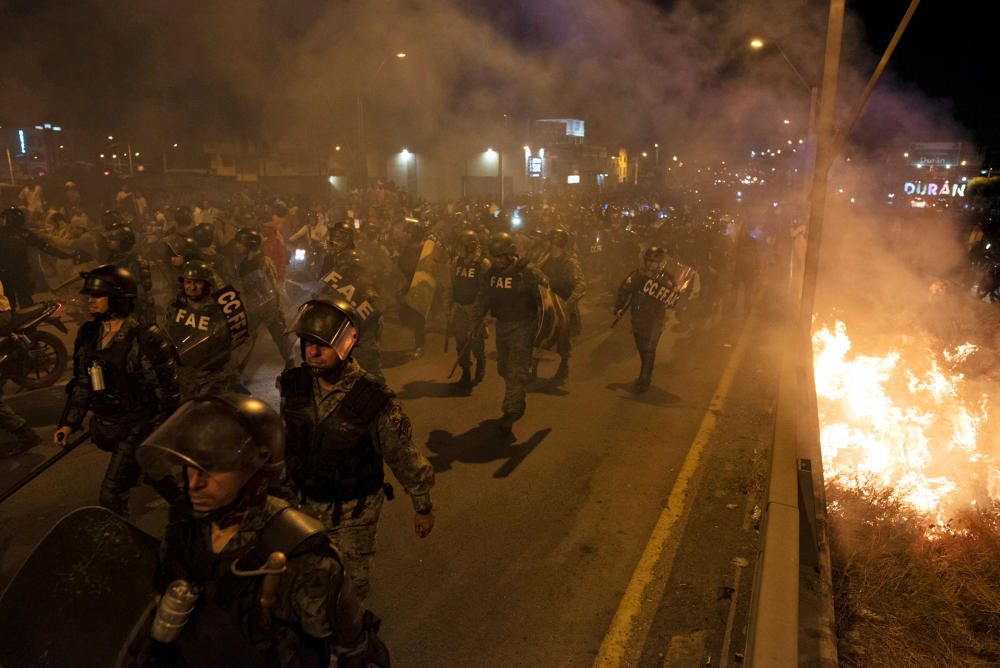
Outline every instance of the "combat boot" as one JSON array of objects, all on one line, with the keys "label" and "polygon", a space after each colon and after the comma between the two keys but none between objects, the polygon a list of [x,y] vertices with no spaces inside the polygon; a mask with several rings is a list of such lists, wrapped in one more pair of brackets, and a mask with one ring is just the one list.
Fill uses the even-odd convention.
[{"label": "combat boot", "polygon": [[483,381],[485,374],[486,367],[485,360],[481,358],[477,358],[474,379],[475,384],[479,384]]},{"label": "combat boot", "polygon": [[26,423],[12,433],[18,438],[19,451],[23,452],[39,444],[42,440],[35,430]]},{"label": "combat boot", "polygon": [[569,374],[568,361],[567,359],[562,359],[556,372],[551,379],[552,384],[562,384],[567,379]]},{"label": "combat boot", "polygon": [[462,366],[462,373],[461,377],[458,382],[459,386],[467,388],[472,386],[472,378],[469,366]]}]

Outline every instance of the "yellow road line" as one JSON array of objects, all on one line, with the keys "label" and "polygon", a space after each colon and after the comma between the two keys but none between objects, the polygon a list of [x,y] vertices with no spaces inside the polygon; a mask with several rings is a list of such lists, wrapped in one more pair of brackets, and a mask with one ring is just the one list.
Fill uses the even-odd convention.
[{"label": "yellow road line", "polygon": [[671,490],[665,507],[662,511],[617,609],[608,632],[604,638],[594,664],[597,668],[609,668],[636,664],[652,620],[642,620],[639,615],[643,602],[653,598],[654,604],[658,604],[669,577],[670,563],[661,566],[659,575],[660,591],[653,596],[647,596],[647,590],[654,579],[657,567],[675,527],[683,517],[692,479],[699,468],[702,454],[717,424],[717,413],[721,411],[730,390],[746,346],[746,335],[755,319],[751,317],[745,324],[739,340],[726,367]]}]

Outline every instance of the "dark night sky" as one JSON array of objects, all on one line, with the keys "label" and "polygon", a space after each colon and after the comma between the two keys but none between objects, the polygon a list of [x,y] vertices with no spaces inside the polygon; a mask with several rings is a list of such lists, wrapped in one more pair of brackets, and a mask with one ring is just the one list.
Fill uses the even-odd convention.
[{"label": "dark night sky", "polygon": [[[256,131],[266,102],[271,117],[283,111],[270,92],[286,78],[285,66],[303,66],[287,47],[306,43],[307,30],[332,6],[347,12],[378,5],[376,1],[278,0],[274,2],[263,22],[234,27],[225,7],[239,6],[232,1],[172,0],[168,3],[95,0],[61,3],[27,0],[5,0],[0,6],[0,24],[20,27],[0,44],[0,122],[37,123],[40,117],[105,132],[133,123],[163,133],[198,126]],[[991,21],[970,11],[988,2],[947,3],[924,0],[891,63],[885,85],[917,88],[972,132],[979,144],[1000,144],[1000,129],[994,119],[1000,93],[983,71],[987,69]],[[572,0],[512,1],[452,0],[499,28],[517,51],[530,52],[533,48],[583,44],[599,48],[592,35],[576,40],[566,13],[576,10]],[[861,19],[851,23],[850,37],[859,28],[873,55],[882,52],[910,0],[848,0],[848,9]],[[809,79],[819,75],[808,66],[822,51],[822,34],[800,35],[807,46],[797,54]],[[730,33],[725,47],[695,43],[696,48],[745,51],[744,38]],[[686,0],[707,15],[718,14],[723,4],[715,0]],[[298,103],[302,106],[325,104],[343,111],[351,101],[333,97]],[[826,0],[799,0],[802,8],[825,13]],[[755,12],[766,0],[726,4]],[[517,108],[517,101],[488,100],[479,107],[504,105]],[[765,15],[757,18],[765,29],[782,19]],[[655,136],[641,126],[632,129],[632,136]],[[656,4],[671,10],[679,0],[660,0]],[[612,7],[615,3],[601,0],[590,7]],[[342,53],[350,53],[353,39],[349,35]],[[594,91],[585,91],[580,100],[594,100]],[[458,85],[458,98],[470,97],[466,89]],[[386,32],[386,25],[374,25],[372,30]],[[613,63],[615,44],[606,61]],[[530,74],[516,70],[515,78]],[[179,77],[178,71],[196,73]]]},{"label": "dark night sky", "polygon": [[[974,132],[980,144],[1000,144],[1000,129],[997,122],[997,112],[1000,96],[996,81],[989,73],[993,71],[988,45],[997,37],[996,24],[985,9],[991,2],[939,2],[923,0],[890,63],[890,72],[901,80],[914,84],[931,97],[949,101],[958,121]],[[862,17],[867,33],[867,41],[879,54],[888,43],[909,4],[908,0],[854,0],[848,2],[848,8]]]}]

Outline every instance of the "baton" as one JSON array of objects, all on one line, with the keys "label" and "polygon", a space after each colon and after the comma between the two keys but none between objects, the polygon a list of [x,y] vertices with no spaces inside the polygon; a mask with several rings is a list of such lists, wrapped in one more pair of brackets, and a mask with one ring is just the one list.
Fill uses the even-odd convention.
[{"label": "baton", "polygon": [[0,496],[0,504],[60,460],[85,441],[90,438],[90,432],[85,432],[74,441],[64,447],[57,453],[42,464],[38,466],[6,490]]},{"label": "baton", "polygon": [[59,290],[77,281],[82,280],[82,278],[78,273],[77,275],[62,283],[55,287],[49,290],[54,293]]},{"label": "baton", "polygon": [[471,334],[476,332],[480,329],[485,318],[480,318],[470,329],[470,333],[465,344],[459,352],[455,362],[447,378],[451,379],[458,367],[461,360],[472,345],[475,338],[477,338]]}]

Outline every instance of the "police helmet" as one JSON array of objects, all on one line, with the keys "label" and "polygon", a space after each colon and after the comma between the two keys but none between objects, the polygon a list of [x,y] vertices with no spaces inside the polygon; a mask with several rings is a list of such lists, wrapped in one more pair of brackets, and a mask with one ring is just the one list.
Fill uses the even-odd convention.
[{"label": "police helmet", "polygon": [[26,218],[24,210],[14,206],[11,206],[3,211],[2,216],[3,220],[7,226],[14,227],[23,227],[26,223]]},{"label": "police helmet", "polygon": [[87,272],[81,272],[80,276],[84,281],[80,294],[109,297],[109,313],[121,316],[125,316],[132,312],[138,290],[138,286],[128,270],[115,265],[105,264]]},{"label": "police helmet", "polygon": [[489,245],[490,256],[497,257],[518,254],[516,243],[512,236],[506,232],[502,232],[494,235],[490,240]]},{"label": "police helmet", "polygon": [[354,228],[352,224],[346,221],[335,223],[330,231],[330,238],[334,245],[345,248],[353,246],[354,238]]},{"label": "police helmet", "polygon": [[550,231],[547,236],[549,241],[556,247],[564,249],[568,246],[570,238],[568,231],[561,227],[559,227]]},{"label": "police helmet", "polygon": [[199,258],[200,255],[197,244],[191,237],[182,236],[167,240],[166,244],[168,249],[169,257],[178,256],[187,260]]},{"label": "police helmet", "polygon": [[117,250],[120,254],[129,252],[134,248],[136,241],[136,237],[134,232],[130,226],[126,225],[122,225],[111,229],[106,233],[106,238],[108,242],[117,242]]},{"label": "police helmet", "polygon": [[333,348],[342,361],[347,359],[357,340],[360,319],[353,307],[344,300],[339,299],[319,300],[309,300],[300,306],[289,331],[299,337],[301,344],[301,352],[305,357],[305,346],[308,340]]},{"label": "police helmet", "polygon": [[121,226],[125,224],[122,214],[118,211],[113,209],[108,209],[103,212],[101,216],[101,221],[102,225],[105,229],[110,230]]},{"label": "police helmet", "polygon": [[179,473],[181,467],[193,467],[205,472],[225,472],[242,471],[252,473],[264,468],[273,472],[279,470],[284,460],[284,433],[280,415],[265,402],[246,394],[224,394],[196,396],[183,404],[140,444],[136,454],[140,466],[155,480]]},{"label": "police helmet", "polygon": [[194,227],[191,236],[199,248],[207,248],[213,244],[215,239],[215,229],[213,225],[208,223],[200,223]]},{"label": "police helmet", "polygon": [[247,227],[243,227],[236,233],[235,237],[236,241],[242,244],[249,250],[259,250],[262,244],[262,237],[259,231],[255,229]]},{"label": "police helmet", "polygon": [[186,262],[183,266],[178,280],[182,283],[185,279],[196,280],[201,280],[211,285],[215,277],[215,273],[211,265],[203,261],[194,260]]},{"label": "police helmet", "polygon": [[666,258],[666,251],[662,248],[658,246],[650,246],[645,252],[643,257],[645,261],[663,262]]},{"label": "police helmet", "polygon": [[458,236],[458,246],[468,252],[474,252],[479,246],[479,240],[474,230],[468,229],[464,229]]}]

